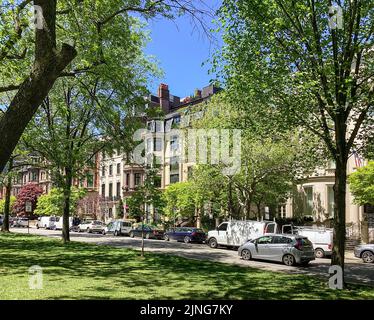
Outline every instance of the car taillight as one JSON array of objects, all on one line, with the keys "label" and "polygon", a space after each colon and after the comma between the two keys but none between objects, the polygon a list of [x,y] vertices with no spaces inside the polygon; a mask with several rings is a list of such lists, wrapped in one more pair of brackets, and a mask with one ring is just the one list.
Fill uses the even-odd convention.
[{"label": "car taillight", "polygon": [[157,231],[155,230],[153,230],[153,234],[157,234]]},{"label": "car taillight", "polygon": [[331,249],[332,247],[332,245],[330,244],[328,244],[328,249]]},{"label": "car taillight", "polygon": [[302,242],[298,240],[297,240],[295,245],[294,246],[296,249],[301,250],[302,250],[303,245],[302,247]]},{"label": "car taillight", "polygon": [[197,234],[197,232],[193,232],[192,231],[191,236],[196,236]]}]

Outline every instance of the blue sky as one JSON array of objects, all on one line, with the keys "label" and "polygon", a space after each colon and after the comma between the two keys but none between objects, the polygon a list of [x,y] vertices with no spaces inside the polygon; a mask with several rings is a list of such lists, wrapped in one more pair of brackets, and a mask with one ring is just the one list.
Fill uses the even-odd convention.
[{"label": "blue sky", "polygon": [[[209,75],[210,63],[206,62],[210,57],[217,48],[219,41],[212,41],[200,30],[194,30],[194,26],[189,17],[183,16],[173,21],[165,19],[160,19],[149,21],[149,27],[151,31],[151,41],[146,48],[146,54],[155,56],[159,64],[164,73],[164,77],[151,83],[149,88],[152,93],[157,93],[157,87],[160,82],[168,84],[170,92],[175,95],[182,97],[192,94],[196,88],[201,88],[209,84],[214,75]],[[215,4],[213,8],[217,9],[219,1],[215,0]],[[203,61],[207,63],[203,66],[202,66]]]}]

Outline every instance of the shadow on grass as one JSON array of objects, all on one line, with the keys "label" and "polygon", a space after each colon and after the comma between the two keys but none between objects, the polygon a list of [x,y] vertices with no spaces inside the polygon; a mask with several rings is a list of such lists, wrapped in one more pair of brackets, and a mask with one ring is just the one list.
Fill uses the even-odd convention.
[{"label": "shadow on grass", "polygon": [[117,299],[279,299],[325,299],[348,298],[353,299],[374,298],[374,292],[356,288],[350,291],[334,291],[327,289],[326,284],[310,277],[301,275],[273,273],[256,269],[213,262],[192,260],[172,255],[146,253],[146,258],[142,259],[137,251],[133,250],[94,245],[75,242],[64,245],[59,240],[27,235],[6,234],[0,236],[0,267],[17,277],[25,276],[32,265],[41,265],[50,286],[41,295],[41,299]]}]

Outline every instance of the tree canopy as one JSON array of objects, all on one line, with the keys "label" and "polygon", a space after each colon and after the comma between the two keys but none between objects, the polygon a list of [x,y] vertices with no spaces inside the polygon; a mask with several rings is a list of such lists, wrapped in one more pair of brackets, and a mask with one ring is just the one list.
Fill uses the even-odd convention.
[{"label": "tree canopy", "polygon": [[[59,188],[52,188],[48,194],[44,194],[39,197],[36,208],[34,212],[35,215],[44,216],[62,216],[64,207],[64,197],[63,190]],[[70,204],[70,213],[72,214],[76,213],[77,205],[79,200],[85,196],[86,192],[85,190],[74,187],[72,190]]]},{"label": "tree canopy", "polygon": [[374,161],[369,161],[368,165],[363,167],[359,168],[349,176],[350,189],[354,197],[354,201],[359,205],[365,205],[367,204],[374,205]]}]

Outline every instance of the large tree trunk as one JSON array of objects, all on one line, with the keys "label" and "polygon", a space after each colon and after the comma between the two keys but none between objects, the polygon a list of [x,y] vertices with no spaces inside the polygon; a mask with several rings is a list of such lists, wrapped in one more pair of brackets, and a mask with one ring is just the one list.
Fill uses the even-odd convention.
[{"label": "large tree trunk", "polygon": [[62,232],[63,242],[66,243],[70,241],[70,224],[69,226],[70,208],[71,191],[72,181],[72,173],[70,168],[66,168],[65,170],[66,178],[65,176],[64,196],[64,200],[63,221],[63,228]]},{"label": "large tree trunk", "polygon": [[197,228],[201,228],[201,208],[199,207],[195,207],[196,224],[196,226]]},{"label": "large tree trunk", "polygon": [[35,60],[30,74],[27,78],[21,85],[5,113],[0,120],[0,135],[2,142],[0,145],[0,172],[2,172],[20,138],[29,122],[37,110],[39,106],[48,94],[54,83],[68,64],[73,60],[77,53],[74,48],[64,43],[60,52],[56,51],[56,36],[55,32],[56,26],[56,0],[35,0],[34,4],[42,7],[43,11],[44,25],[44,29],[36,29],[35,34]]},{"label": "large tree trunk", "polygon": [[[10,174],[7,179],[6,187],[6,191],[4,209],[4,217],[3,224],[1,230],[3,232],[9,232],[9,226],[10,206],[11,191],[12,183],[12,179]],[[12,160],[9,161],[12,162]],[[11,167],[11,162],[10,165]]]},{"label": "large tree trunk", "polygon": [[234,214],[233,202],[232,189],[232,182],[233,181],[229,180],[228,187],[228,197],[227,208],[229,215],[230,218],[232,218]]},{"label": "large tree trunk", "polygon": [[345,120],[338,117],[338,119],[335,124],[335,135],[337,151],[335,176],[334,193],[334,229],[333,233],[334,235],[331,265],[338,265],[342,268],[343,274],[343,281],[344,279],[344,266],[346,231],[346,194],[347,172],[348,151],[346,141],[346,127]]},{"label": "large tree trunk", "polygon": [[331,265],[338,265],[344,268],[345,241],[346,233],[346,200],[347,166],[347,162],[341,163],[339,160],[336,165],[335,177],[334,194],[334,200],[335,204],[334,209],[334,238]]}]

